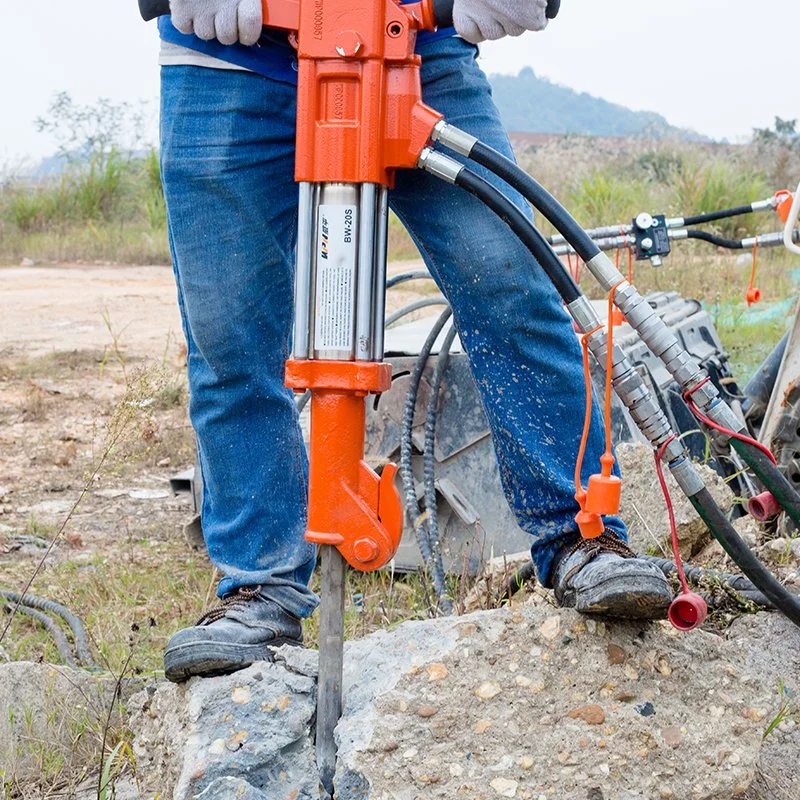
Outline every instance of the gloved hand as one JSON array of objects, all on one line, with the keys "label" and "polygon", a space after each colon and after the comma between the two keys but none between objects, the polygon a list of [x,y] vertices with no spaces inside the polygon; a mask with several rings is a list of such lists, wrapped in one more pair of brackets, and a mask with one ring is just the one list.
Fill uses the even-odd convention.
[{"label": "gloved hand", "polygon": [[476,44],[484,40],[495,40],[507,36],[518,36],[527,31],[541,31],[547,26],[548,20],[546,16],[547,0],[455,0],[453,8],[453,23],[457,33],[469,42]]},{"label": "gloved hand", "polygon": [[188,34],[194,33],[203,40],[217,39],[221,44],[230,45],[239,42],[245,45],[254,45],[262,33],[263,17],[261,0],[170,0],[170,6],[172,22],[181,33]]}]

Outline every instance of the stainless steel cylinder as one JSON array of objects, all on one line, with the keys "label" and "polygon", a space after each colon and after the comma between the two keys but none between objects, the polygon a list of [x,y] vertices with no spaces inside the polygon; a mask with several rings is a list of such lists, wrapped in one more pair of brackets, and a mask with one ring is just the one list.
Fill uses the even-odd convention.
[{"label": "stainless steel cylinder", "polygon": [[295,315],[293,357],[300,359],[380,361],[383,357],[388,210],[388,188],[377,184],[300,183],[295,283]]},{"label": "stainless steel cylinder", "polygon": [[310,318],[312,298],[313,253],[312,248],[315,206],[314,199],[314,184],[302,181],[299,186],[298,221],[295,269],[295,302],[293,348],[294,358],[301,359],[308,358],[310,347]]},{"label": "stainless steel cylinder", "polygon": [[378,201],[376,219],[377,235],[375,249],[375,289],[373,299],[373,356],[375,361],[382,361],[384,356],[384,342],[387,266],[388,236],[388,216],[389,212],[388,197],[388,190],[387,186],[380,186],[378,193]]},{"label": "stainless steel cylinder", "polygon": [[359,185],[327,182],[319,187],[315,221],[313,264],[313,305],[314,313],[311,351],[313,358],[331,360],[353,360],[355,356],[355,333],[359,216]]},{"label": "stainless steel cylinder", "polygon": [[372,183],[361,184],[359,210],[358,241],[358,261],[356,302],[355,359],[359,361],[374,361],[373,300],[375,292],[376,264],[376,238],[377,185]]}]

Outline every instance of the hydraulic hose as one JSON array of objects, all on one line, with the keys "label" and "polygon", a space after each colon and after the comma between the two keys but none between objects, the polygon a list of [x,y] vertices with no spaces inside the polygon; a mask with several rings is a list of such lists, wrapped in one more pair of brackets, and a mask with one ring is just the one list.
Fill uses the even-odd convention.
[{"label": "hydraulic hose", "polygon": [[716,504],[707,489],[703,489],[689,498],[693,506],[714,537],[747,577],[763,594],[775,608],[779,610],[796,625],[800,628],[800,600],[786,589],[757,558],[738,534],[725,515]]},{"label": "hydraulic hose", "polygon": [[421,521],[415,487],[412,465],[412,456],[413,448],[412,437],[413,421],[419,387],[426,362],[438,337],[453,313],[449,305],[437,319],[420,351],[410,378],[408,391],[404,407],[400,448],[400,468],[405,498],[405,506],[416,534],[419,549],[426,567],[430,563],[431,549],[424,523]]},{"label": "hydraulic hose", "polygon": [[434,585],[439,601],[440,608],[447,614],[452,614],[452,603],[448,595],[442,558],[439,534],[437,502],[435,480],[435,436],[438,413],[438,402],[443,376],[448,363],[451,349],[457,333],[455,325],[451,325],[440,350],[432,378],[425,423],[425,432],[423,462],[423,468],[425,499],[425,506],[427,514],[428,538],[432,556]]},{"label": "hydraulic hose", "polygon": [[[691,465],[682,455],[682,446],[679,454],[664,451],[673,475],[715,537],[754,584],[770,601],[790,619],[800,626],[800,602],[783,587],[750,551],[715,502]],[[548,275],[554,259],[561,274],[568,277],[576,298],[567,304],[570,310],[588,302],[562,267],[557,257],[541,235],[515,206],[484,180],[459,163],[446,157],[434,159],[431,150],[420,158],[420,167],[442,179],[466,189],[482,200],[507,223],[540,262]],[[682,369],[694,377],[689,383],[698,395],[709,382],[689,358],[683,360]],[[682,352],[676,340],[673,345],[667,336],[668,348],[658,349],[663,354],[665,349],[675,349],[675,360],[680,362]],[[648,430],[647,425],[640,425],[651,443],[655,435]],[[631,291],[637,306],[643,301],[635,290]],[[660,328],[667,330],[662,320],[656,319]],[[559,280],[557,288],[565,284]],[[576,247],[577,240],[569,243]],[[661,329],[655,332],[660,336]]]},{"label": "hydraulic hose", "polygon": [[442,295],[431,298],[423,298],[412,302],[391,314],[385,321],[385,328],[388,328],[402,318],[418,310],[432,306],[443,306],[448,305],[447,301]]},{"label": "hydraulic hose", "polygon": [[63,663],[71,667],[76,667],[75,661],[68,642],[64,633],[57,623],[48,615],[40,611],[23,604],[16,605],[15,610],[14,600],[3,604],[7,613],[17,612],[30,617],[38,621],[52,637]]},{"label": "hydraulic hose", "polygon": [[533,226],[523,212],[519,209],[498,190],[484,179],[465,167],[455,177],[455,184],[465,189],[478,198],[501,218],[512,230],[534,256],[541,266],[565,303],[569,304],[579,299],[583,295],[574,280],[563,267],[559,259],[552,250],[541,233]]},{"label": "hydraulic hose", "polygon": [[731,444],[741,457],[751,468],[763,485],[770,491],[781,506],[795,523],[800,527],[800,499],[795,489],[785,476],[763,451],[746,441],[732,437],[730,440]]},{"label": "hydraulic hose", "polygon": [[432,277],[428,271],[424,270],[418,270],[399,274],[393,276],[386,281],[386,288],[389,289],[399,284],[414,280],[424,280],[422,279],[432,280]]},{"label": "hydraulic hose", "polygon": [[91,656],[85,631],[82,621],[65,606],[54,601],[26,593],[21,600],[18,593],[4,590],[0,590],[0,596],[14,603],[18,603],[20,607],[29,607],[40,611],[53,613],[60,617],[69,627],[72,633],[76,654],[81,665],[90,669],[96,666]]},{"label": "hydraulic hose", "polygon": [[[657,316],[633,286],[628,283],[601,252],[597,245],[558,202],[539,184],[512,161],[476,139],[445,124],[439,126],[433,138],[481,164],[521,193],[550,221],[587,264],[606,289],[617,287],[615,302],[652,352],[660,358],[684,391],[697,394],[694,398],[702,410],[706,410],[716,423],[728,428],[736,417],[724,401],[719,400],[718,392],[694,358],[688,354],[675,336]],[[767,479],[764,483],[771,489],[776,486],[775,496],[793,519],[800,524],[800,496],[772,465],[768,467],[762,463],[760,467]],[[743,242],[722,239],[700,231],[688,231],[696,237],[735,248],[743,248]],[[456,177],[456,184],[463,184],[465,170]],[[599,256],[594,265],[591,260]]]},{"label": "hydraulic hose", "polygon": [[703,213],[683,218],[682,226],[689,226],[702,224],[751,213],[755,210],[752,204],[749,204],[711,212]]},{"label": "hydraulic hose", "polygon": [[526,197],[535,207],[564,237],[572,246],[583,261],[588,262],[600,252],[596,243],[558,201],[535,180],[521,169],[512,161],[485,144],[477,140],[467,156],[488,169]]},{"label": "hydraulic hose", "polygon": [[744,249],[744,244],[742,240],[732,240],[723,238],[701,230],[690,229],[686,231],[686,238],[691,239],[703,240],[719,247],[727,249]]},{"label": "hydraulic hose", "polygon": [[[593,354],[601,365],[607,362],[608,337],[591,303],[582,293],[542,235],[524,214],[487,181],[448,157],[434,152],[421,162],[421,167],[442,179],[465,188],[483,201],[509,225],[540,264],[565,302],[566,308],[580,330],[589,337],[588,341]],[[614,346],[612,376],[615,391],[630,412],[643,434],[654,447],[660,447],[666,440],[673,440],[664,457],[669,463],[684,455],[683,447],[673,432],[663,411],[652,397],[641,376],[618,346]]]},{"label": "hydraulic hose", "polygon": [[[702,409],[708,408],[719,397],[716,388],[708,383],[707,376],[698,363],[685,349],[677,338],[634,287],[625,278],[591,238],[561,205],[542,186],[511,160],[479,141],[473,136],[442,121],[434,128],[432,139],[481,164],[521,193],[538,210],[548,219],[584,261],[592,274],[607,292],[614,291],[614,302],[650,350],[660,359],[684,392],[697,392],[695,400]],[[733,413],[726,407],[714,413],[726,418]],[[427,169],[430,157],[424,154],[420,159],[420,166]],[[446,169],[440,177],[447,178]]]}]

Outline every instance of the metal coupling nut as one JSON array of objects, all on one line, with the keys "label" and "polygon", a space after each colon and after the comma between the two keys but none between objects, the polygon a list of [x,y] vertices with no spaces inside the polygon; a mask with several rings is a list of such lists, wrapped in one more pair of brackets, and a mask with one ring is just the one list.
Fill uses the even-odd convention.
[{"label": "metal coupling nut", "polygon": [[418,167],[454,185],[458,176],[464,166],[450,157],[435,151],[431,147],[423,148],[417,163]]},{"label": "metal coupling nut", "polygon": [[616,268],[605,253],[601,251],[586,263],[587,267],[594,276],[601,284],[608,293],[616,284],[625,278]]},{"label": "metal coupling nut", "polygon": [[687,497],[691,497],[695,495],[705,488],[705,484],[693,465],[691,461],[682,454],[681,454],[668,464],[669,469],[682,491]]},{"label": "metal coupling nut", "polygon": [[719,426],[732,431],[740,431],[744,426],[742,420],[738,418],[734,412],[728,404],[719,398],[718,400],[709,407],[706,411],[706,415]]},{"label": "metal coupling nut", "polygon": [[579,297],[567,305],[568,312],[575,322],[581,332],[585,334],[601,325],[600,319],[589,299],[584,295],[580,295]]},{"label": "metal coupling nut", "polygon": [[479,140],[470,134],[440,119],[434,127],[431,136],[432,141],[438,142],[460,154],[468,157]]}]

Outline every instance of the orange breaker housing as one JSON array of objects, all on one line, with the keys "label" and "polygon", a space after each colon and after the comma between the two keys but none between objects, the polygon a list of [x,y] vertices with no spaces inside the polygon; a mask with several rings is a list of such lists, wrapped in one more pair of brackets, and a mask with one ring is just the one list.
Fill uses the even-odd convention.
[{"label": "orange breaker housing", "polygon": [[414,168],[440,116],[421,102],[420,58],[414,53],[417,29],[435,29],[431,0],[405,5],[386,0],[271,0],[265,3],[265,24],[297,31],[298,84],[296,176],[300,189],[296,274],[294,353],[286,365],[286,384],[297,391],[311,391],[310,481],[307,541],[335,546],[352,567],[366,572],[380,568],[394,556],[402,534],[403,509],[394,481],[396,466],[387,464],[379,477],[364,461],[365,396],[390,388],[391,366],[382,362],[386,250],[387,194],[397,168]]}]

